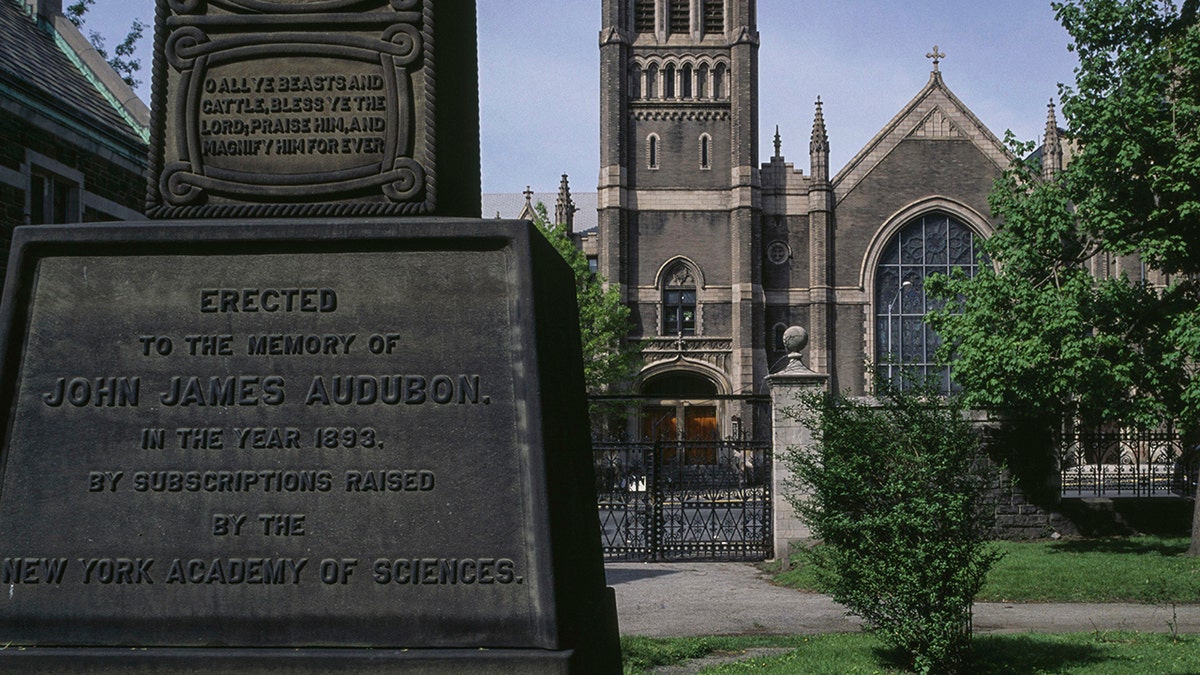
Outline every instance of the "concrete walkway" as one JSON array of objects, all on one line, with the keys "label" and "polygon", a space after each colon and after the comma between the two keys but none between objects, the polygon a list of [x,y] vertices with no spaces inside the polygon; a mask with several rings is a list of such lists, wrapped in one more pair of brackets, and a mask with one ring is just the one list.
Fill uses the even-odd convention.
[{"label": "concrete walkway", "polygon": [[[859,630],[860,622],[826,596],[773,586],[754,565],[738,563],[610,563],[606,566],[608,583],[616,592],[621,634],[661,637],[763,634],[810,634]],[[1120,630],[1148,632],[1170,632],[1172,621],[1180,633],[1200,633],[1200,604],[1174,607],[1139,604],[977,603],[974,612],[975,633],[1052,632],[1082,632]]]}]

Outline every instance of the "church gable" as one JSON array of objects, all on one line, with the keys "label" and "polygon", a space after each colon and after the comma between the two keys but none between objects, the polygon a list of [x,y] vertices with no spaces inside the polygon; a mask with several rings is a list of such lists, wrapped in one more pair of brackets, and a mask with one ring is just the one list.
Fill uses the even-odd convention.
[{"label": "church gable", "polygon": [[935,108],[929,115],[908,134],[907,138],[953,139],[964,138],[952,120],[939,108]]},{"label": "church gable", "polygon": [[928,83],[850,162],[833,180],[837,201],[842,202],[905,141],[960,141],[970,143],[1000,172],[1007,168],[1011,158],[1001,141],[947,88],[936,65]]}]

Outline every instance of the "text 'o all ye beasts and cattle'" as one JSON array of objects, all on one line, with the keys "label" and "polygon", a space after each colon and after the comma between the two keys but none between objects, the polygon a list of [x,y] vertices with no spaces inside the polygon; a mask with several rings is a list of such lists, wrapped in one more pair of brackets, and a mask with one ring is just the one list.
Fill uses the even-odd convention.
[{"label": "text 'o all ye beasts and cattle'", "polygon": [[386,151],[388,100],[385,79],[379,75],[285,75],[260,77],[212,78],[204,82],[197,129],[201,139],[201,151],[205,157],[220,157],[320,155],[375,155]]}]

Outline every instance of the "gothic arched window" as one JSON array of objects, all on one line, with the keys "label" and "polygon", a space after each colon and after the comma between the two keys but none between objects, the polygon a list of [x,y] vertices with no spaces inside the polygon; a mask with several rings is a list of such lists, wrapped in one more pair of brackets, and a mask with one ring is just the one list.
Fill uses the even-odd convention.
[{"label": "gothic arched window", "polygon": [[948,275],[955,269],[974,277],[980,265],[990,264],[986,254],[978,247],[975,233],[960,221],[943,213],[930,213],[915,219],[904,226],[888,243],[877,267],[875,280],[876,370],[881,377],[900,383],[902,374],[933,381],[945,394],[952,390],[949,367],[937,364],[935,354],[941,343],[940,337],[926,324],[924,317],[928,312],[941,306],[941,302],[925,294],[925,279],[934,274]]},{"label": "gothic arched window", "polygon": [[706,99],[709,86],[710,71],[707,65],[701,65],[698,70],[698,74],[696,79],[697,83],[696,98],[699,99]]},{"label": "gothic arched window", "polygon": [[693,96],[693,87],[694,71],[692,65],[688,64],[685,64],[681,70],[682,98],[687,99],[691,99]]},{"label": "gothic arched window", "polygon": [[662,335],[695,335],[697,327],[697,296],[695,276],[690,266],[680,260],[672,266],[664,277],[663,285],[662,320]]},{"label": "gothic arched window", "polygon": [[711,136],[707,133],[701,135],[699,144],[700,148],[700,168],[703,170],[711,169]]},{"label": "gothic arched window", "polygon": [[651,63],[646,69],[645,74],[645,81],[644,98],[649,99],[656,99],[658,90],[657,85],[659,74],[657,66]]},{"label": "gothic arched window", "polygon": [[728,97],[726,79],[727,69],[726,65],[722,63],[717,66],[713,72],[713,77],[712,94],[714,99],[718,100],[722,100]]},{"label": "gothic arched window", "polygon": [[659,138],[656,134],[652,134],[647,138],[648,155],[647,160],[649,169],[656,170],[659,168]]},{"label": "gothic arched window", "polygon": [[666,65],[663,70],[663,97],[667,99],[674,99],[676,96],[676,75],[677,71],[674,65]]}]

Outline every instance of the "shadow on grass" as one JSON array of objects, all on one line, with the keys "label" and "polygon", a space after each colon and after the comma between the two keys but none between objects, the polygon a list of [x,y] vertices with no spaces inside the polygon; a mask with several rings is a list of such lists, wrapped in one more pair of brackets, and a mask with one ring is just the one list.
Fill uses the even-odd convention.
[{"label": "shadow on grass", "polygon": [[974,661],[974,672],[979,674],[1024,673],[1045,673],[1064,672],[1070,669],[1104,662],[1109,657],[1099,645],[1049,641],[1044,638],[1025,635],[987,635],[973,638]]},{"label": "shadow on grass", "polygon": [[1111,538],[1085,539],[1060,541],[1049,545],[1049,553],[1106,553],[1139,555],[1156,554],[1166,557],[1182,556],[1188,549],[1190,542],[1186,539],[1147,537],[1125,538],[1115,537]]},{"label": "shadow on grass", "polygon": [[[1067,672],[1071,669],[1097,664],[1106,660],[1104,650],[1096,645],[1051,641],[1044,637],[1024,635],[990,635],[973,637],[972,652],[966,671],[976,675],[1011,675]],[[888,668],[904,672],[909,665],[901,650],[877,646],[873,651],[878,663]]]}]

